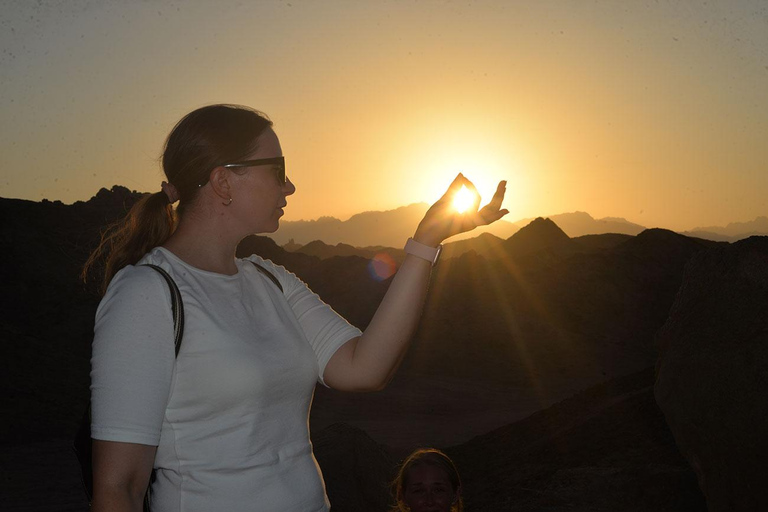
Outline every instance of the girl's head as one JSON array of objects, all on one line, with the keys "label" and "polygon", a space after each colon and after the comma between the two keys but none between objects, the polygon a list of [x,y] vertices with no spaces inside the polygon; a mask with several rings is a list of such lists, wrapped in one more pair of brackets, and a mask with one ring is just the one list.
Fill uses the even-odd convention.
[{"label": "girl's head", "polygon": [[[103,273],[101,291],[105,291],[113,276],[123,267],[134,264],[148,251],[166,242],[175,229],[176,215],[183,217],[186,210],[196,203],[215,169],[222,169],[222,165],[239,161],[258,152],[260,140],[268,140],[279,148],[279,143],[271,130],[272,123],[266,115],[248,107],[236,105],[220,104],[200,108],[189,113],[178,122],[167,138],[161,164],[169,183],[163,183],[161,191],[146,195],[135,205],[124,219],[108,229],[84,266],[82,275],[84,279],[92,273]],[[273,230],[277,228],[276,218],[283,213],[278,209],[284,204],[284,197],[275,192],[269,197],[270,203],[263,206],[273,219],[268,227]],[[293,185],[284,185],[283,194],[293,193]],[[235,174],[247,175],[246,170],[234,169]],[[177,199],[179,203],[174,213],[171,205]]]},{"label": "girl's head", "polygon": [[461,494],[461,483],[457,469],[449,457],[437,449],[426,448],[417,450],[407,457],[401,466],[392,485],[396,501],[395,511],[426,512],[463,512],[463,505]]},{"label": "girl's head", "polygon": [[163,169],[168,180],[178,192],[179,204],[177,208],[178,214],[182,215],[185,209],[194,202],[201,187],[207,183],[211,172],[214,168],[224,163],[242,160],[257,149],[257,140],[264,130],[271,127],[272,123],[265,114],[248,107],[236,105],[220,104],[200,108],[184,116],[176,125],[167,138],[162,159]]}]

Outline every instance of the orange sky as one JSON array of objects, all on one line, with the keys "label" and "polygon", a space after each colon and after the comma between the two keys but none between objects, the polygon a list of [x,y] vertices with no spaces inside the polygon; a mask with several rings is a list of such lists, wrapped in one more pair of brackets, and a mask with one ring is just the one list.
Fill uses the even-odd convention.
[{"label": "orange sky", "polygon": [[68,2],[4,2],[0,17],[0,107],[3,121],[0,131],[0,196],[38,200],[45,198],[69,202],[90,198],[99,188],[119,184],[141,191],[157,191],[162,178],[157,161],[166,132],[188,111],[207,103],[228,102],[252,105],[270,115],[281,138],[289,175],[298,187],[283,218],[291,221],[329,215],[344,219],[359,211],[389,209],[415,202],[435,200],[459,169],[476,182],[481,192],[489,198],[498,179],[507,179],[509,220],[581,210],[598,217],[617,216],[650,227],[681,229],[749,220],[768,213],[768,4],[758,1],[659,2],[492,1],[387,1],[133,2],[72,0]]}]

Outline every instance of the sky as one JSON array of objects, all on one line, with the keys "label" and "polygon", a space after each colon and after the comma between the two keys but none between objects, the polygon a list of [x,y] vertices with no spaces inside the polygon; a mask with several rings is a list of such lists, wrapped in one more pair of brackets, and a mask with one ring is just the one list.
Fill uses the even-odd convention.
[{"label": "sky", "polygon": [[213,103],[242,103],[268,113],[281,140],[288,174],[297,187],[283,219],[294,220],[333,216],[343,220],[356,213],[437,200],[459,170],[474,181],[487,201],[499,180],[507,179],[509,220],[586,210],[595,218],[620,217],[645,226],[682,230],[749,220],[768,213],[768,2],[755,0],[665,1],[546,0],[528,1],[352,1],[345,0],[227,1],[0,0],[0,197],[36,200],[86,201],[101,188],[119,184],[138,191],[158,192],[163,177],[159,162],[164,139],[177,120],[194,108]]}]

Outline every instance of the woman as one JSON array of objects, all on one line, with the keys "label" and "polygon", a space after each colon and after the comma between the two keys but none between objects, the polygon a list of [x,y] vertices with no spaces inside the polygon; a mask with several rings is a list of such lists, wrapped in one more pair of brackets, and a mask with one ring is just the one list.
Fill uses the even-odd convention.
[{"label": "woman", "polygon": [[454,464],[448,456],[437,449],[428,448],[414,451],[402,464],[392,485],[392,488],[396,503],[391,512],[463,512],[460,477]]},{"label": "woman", "polygon": [[[274,232],[295,186],[285,176],[283,153],[271,122],[263,114],[242,106],[212,105],[191,112],[178,123],[166,141],[162,164],[167,178],[160,192],[147,196],[132,209],[123,227],[104,240],[90,262],[107,252],[105,294],[97,312],[92,364],[92,424],[94,480],[93,511],[139,511],[154,466],[157,471],[152,487],[153,511],[265,510],[323,511],[329,507],[308,435],[308,415],[315,382],[346,392],[381,390],[392,377],[405,352],[420,315],[437,249],[444,238],[502,218],[503,181],[490,204],[478,211],[479,195],[472,214],[453,213],[449,203],[462,184],[474,190],[472,184],[459,174],[444,197],[429,209],[409,244],[406,257],[364,334],[350,325],[288,271],[255,255],[243,260],[233,257],[239,241],[249,234]],[[186,317],[181,352],[174,358],[170,296],[162,277],[142,263],[158,265],[169,273],[180,289]],[[282,291],[252,264],[266,268],[281,283]],[[177,223],[170,206],[177,201]]]}]

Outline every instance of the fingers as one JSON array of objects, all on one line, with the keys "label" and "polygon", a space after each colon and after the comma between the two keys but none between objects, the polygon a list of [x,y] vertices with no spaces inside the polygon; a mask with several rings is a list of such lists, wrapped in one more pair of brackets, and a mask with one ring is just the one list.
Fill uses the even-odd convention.
[{"label": "fingers", "polygon": [[501,206],[506,190],[506,181],[500,181],[492,199],[487,206],[495,210],[500,210]]},{"label": "fingers", "polygon": [[509,211],[505,209],[500,209],[506,190],[506,181],[500,181],[492,199],[489,203],[478,212],[482,220],[482,224],[486,225],[496,221],[503,217],[505,215],[509,213]]}]

